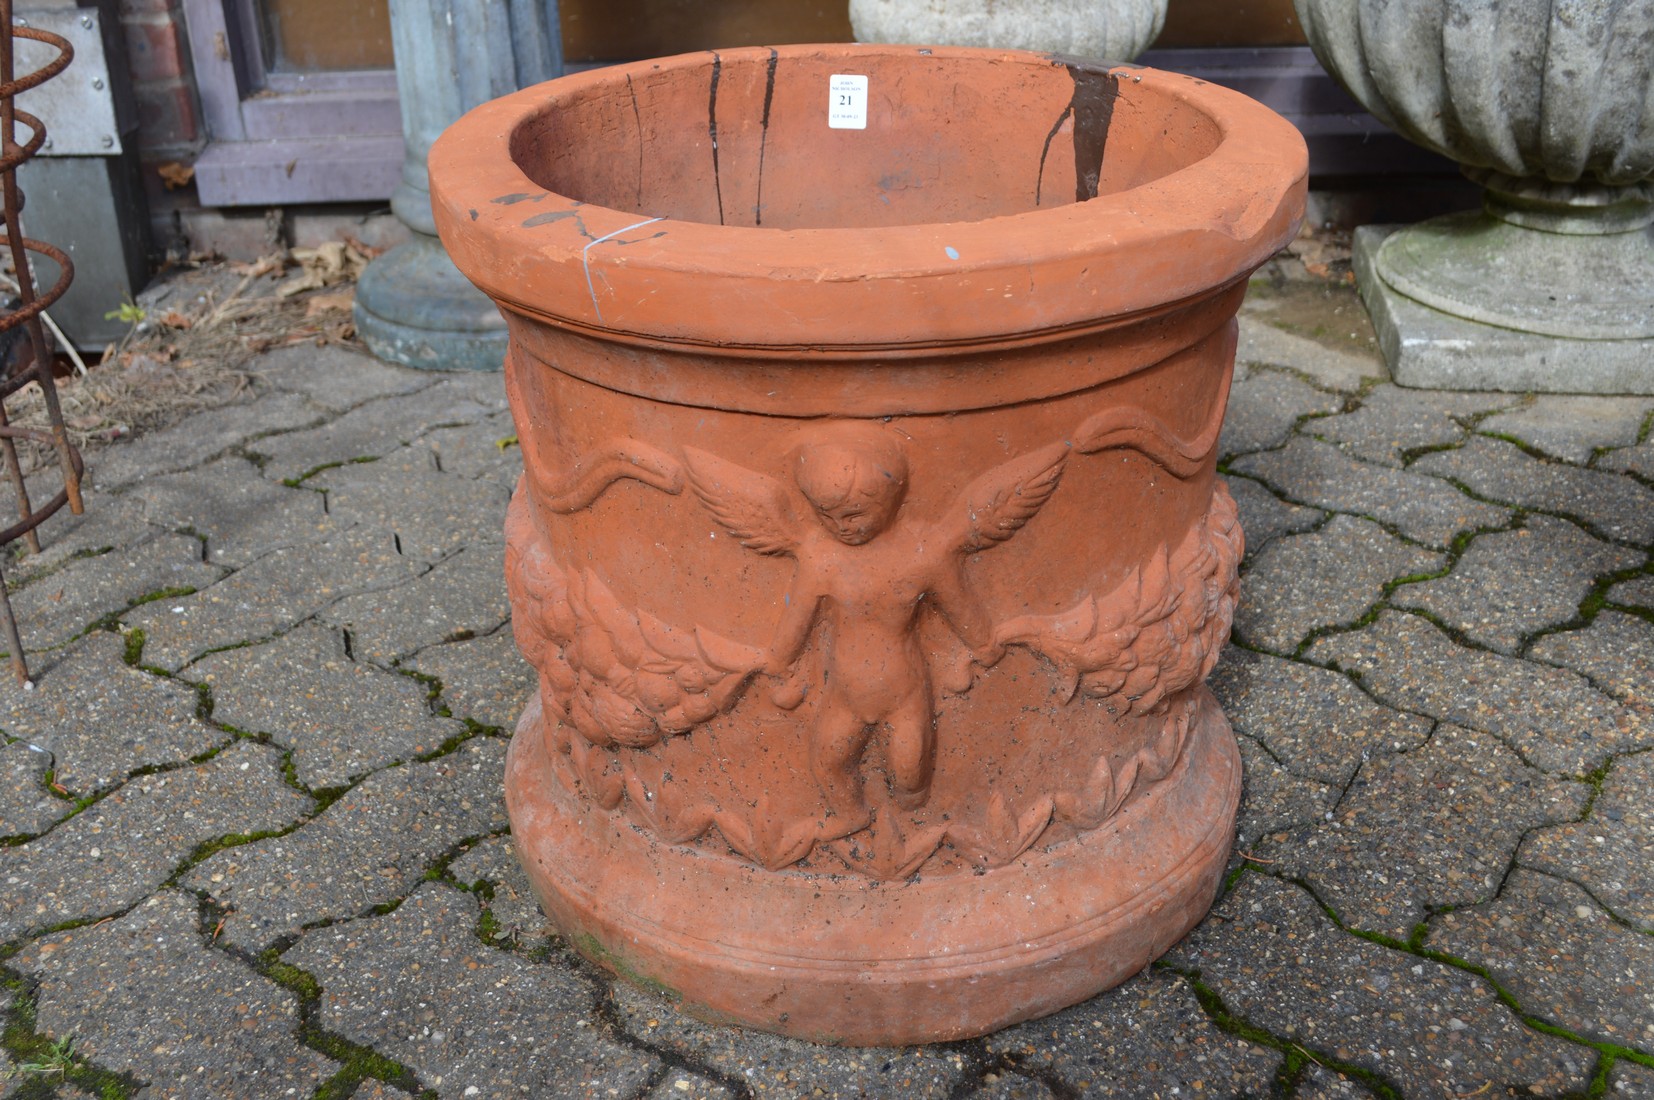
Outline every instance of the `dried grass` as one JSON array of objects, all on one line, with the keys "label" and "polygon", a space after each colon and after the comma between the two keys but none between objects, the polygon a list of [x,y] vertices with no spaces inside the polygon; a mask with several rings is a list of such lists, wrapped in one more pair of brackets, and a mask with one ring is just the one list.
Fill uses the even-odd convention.
[{"label": "dried grass", "polygon": [[[253,386],[252,376],[242,368],[262,351],[303,343],[324,344],[355,341],[352,313],[355,280],[376,251],[351,240],[270,255],[250,264],[200,260],[165,274],[137,299],[143,318],[83,374],[57,380],[57,388],[66,426],[75,444],[85,452],[126,437],[167,427],[192,413],[233,403],[245,397]],[[48,426],[43,394],[33,383],[6,400],[6,411],[13,423],[41,430]],[[56,461],[49,448],[29,443],[18,448],[27,471]]]}]

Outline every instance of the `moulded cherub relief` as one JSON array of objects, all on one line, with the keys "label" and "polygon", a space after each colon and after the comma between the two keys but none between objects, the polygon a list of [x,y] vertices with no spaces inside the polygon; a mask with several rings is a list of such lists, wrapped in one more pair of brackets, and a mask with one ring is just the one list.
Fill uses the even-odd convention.
[{"label": "moulded cherub relief", "polygon": [[[973,482],[937,522],[903,511],[910,473],[903,445],[889,429],[863,422],[840,422],[816,427],[789,458],[796,492],[780,480],[692,448],[684,448],[690,486],[720,524],[750,550],[793,558],[796,564],[782,614],[760,668],[778,682],[773,698],[783,707],[796,707],[813,686],[819,691],[808,758],[832,815],[834,836],[857,831],[869,822],[859,764],[872,736],[881,735],[894,798],[905,809],[918,808],[927,798],[933,765],[936,716],[929,666],[919,644],[919,619],[927,606],[937,611],[977,664],[990,667],[1005,653],[988,612],[964,582],[965,558],[1011,538],[1047,501],[1061,477],[1070,448],[1056,443],[1002,464]],[[802,660],[819,626],[819,672],[809,675]],[[969,687],[968,666],[958,686]]]}]

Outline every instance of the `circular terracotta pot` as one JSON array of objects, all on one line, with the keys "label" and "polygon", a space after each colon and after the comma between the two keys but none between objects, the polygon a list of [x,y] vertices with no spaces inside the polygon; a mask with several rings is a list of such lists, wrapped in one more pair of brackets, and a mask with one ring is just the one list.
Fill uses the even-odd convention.
[{"label": "circular terracotta pot", "polygon": [[1028,53],[842,45],[706,53],[587,72],[493,101],[451,127],[429,156],[436,221],[456,264],[502,307],[512,334],[506,377],[527,471],[506,525],[514,630],[542,683],[512,742],[506,792],[519,853],[549,915],[587,957],[704,1015],[827,1042],[906,1043],[974,1035],[1076,1002],[1136,972],[1182,936],[1208,908],[1230,845],[1240,777],[1233,737],[1203,681],[1228,634],[1242,534],[1213,464],[1235,350],[1235,314],[1249,273],[1293,235],[1303,207],[1307,153],[1294,128],[1247,98],[1183,76],[1125,67],[1090,68]]}]

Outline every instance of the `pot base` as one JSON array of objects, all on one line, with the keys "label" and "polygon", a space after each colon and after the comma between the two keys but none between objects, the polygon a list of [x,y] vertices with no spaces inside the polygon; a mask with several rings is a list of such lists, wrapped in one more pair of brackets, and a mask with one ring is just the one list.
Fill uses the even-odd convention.
[{"label": "pot base", "polygon": [[974,874],[919,875],[893,883],[850,875],[766,871],[734,858],[660,842],[616,815],[584,804],[561,785],[546,754],[539,699],[523,714],[509,753],[505,788],[518,855],[545,910],[575,948],[596,964],[671,999],[691,1015],[819,1042],[854,1045],[902,1045],[973,1037],[1077,1003],[1136,974],[1185,935],[1207,913],[1229,854],[1241,785],[1240,759],[1228,723],[1204,685],[1186,747],[1174,769],[1095,830],[1029,852],[1010,865]]}]

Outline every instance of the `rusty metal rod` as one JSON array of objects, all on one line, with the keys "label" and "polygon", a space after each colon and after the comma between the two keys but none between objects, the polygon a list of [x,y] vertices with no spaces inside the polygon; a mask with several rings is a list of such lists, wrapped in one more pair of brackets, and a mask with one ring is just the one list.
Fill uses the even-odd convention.
[{"label": "rusty metal rod", "polygon": [[[47,130],[39,119],[16,107],[15,96],[61,73],[74,57],[70,44],[59,36],[33,28],[13,26],[13,0],[0,0],[0,206],[3,210],[3,244],[10,256],[17,287],[18,306],[0,317],[0,334],[21,327],[28,343],[27,358],[0,379],[0,449],[17,501],[19,521],[0,531],[0,545],[23,536],[32,552],[40,551],[38,525],[66,504],[76,515],[84,511],[81,493],[82,460],[69,439],[55,385],[52,360],[41,319],[42,312],[65,292],[73,276],[73,264],[61,249],[24,237],[20,220],[25,201],[16,179],[16,169],[42,149]],[[62,477],[62,489],[40,508],[32,503],[16,442],[19,438],[53,447]],[[33,381],[41,390],[49,427],[44,430],[13,425],[5,409],[5,399]],[[18,683],[30,684],[20,632],[0,574],[0,624]],[[58,51],[45,65],[19,77],[15,71],[15,38],[38,41]],[[44,256],[59,268],[53,285],[37,292],[30,254]],[[19,122],[30,131],[26,142],[16,140]]]}]

